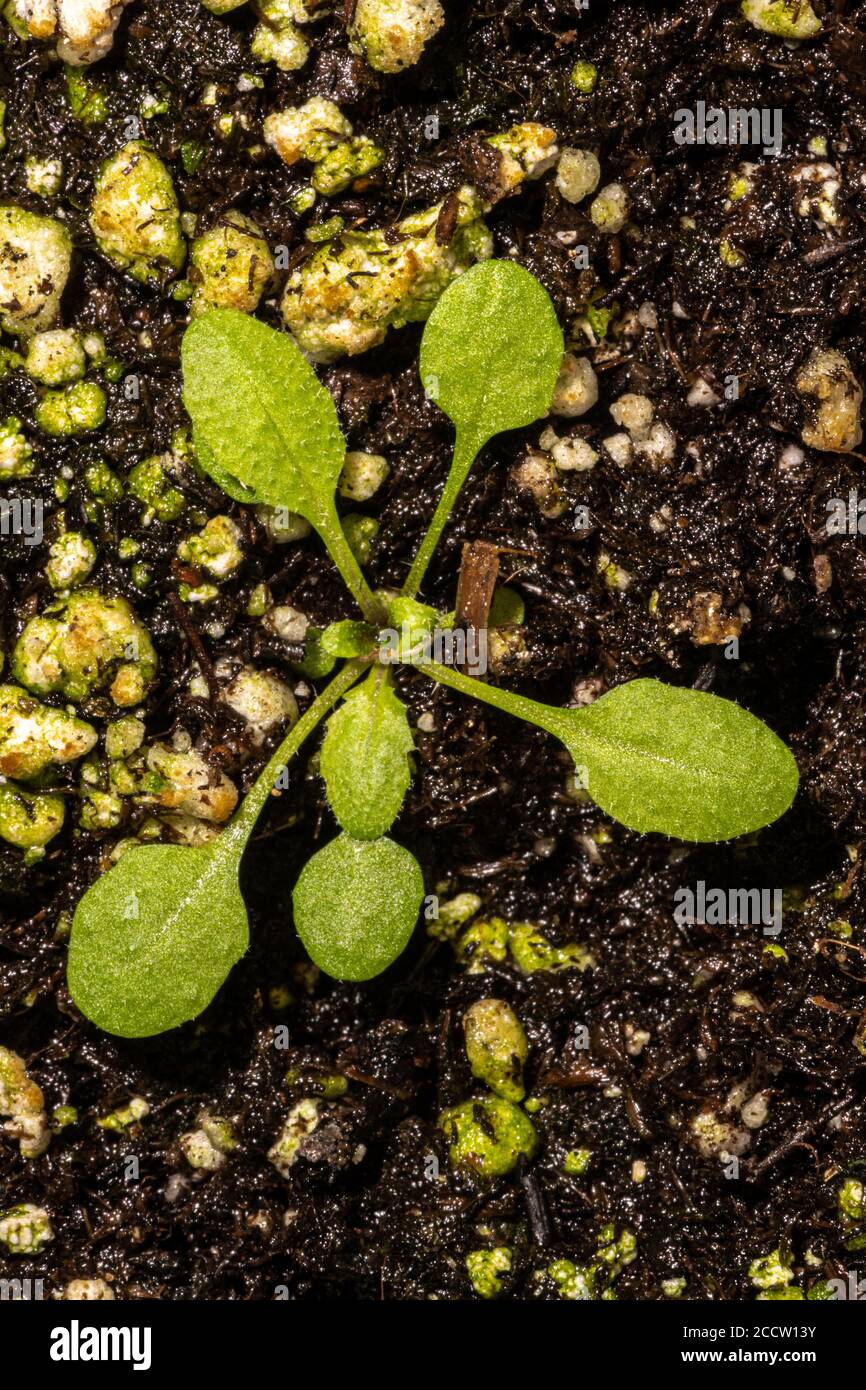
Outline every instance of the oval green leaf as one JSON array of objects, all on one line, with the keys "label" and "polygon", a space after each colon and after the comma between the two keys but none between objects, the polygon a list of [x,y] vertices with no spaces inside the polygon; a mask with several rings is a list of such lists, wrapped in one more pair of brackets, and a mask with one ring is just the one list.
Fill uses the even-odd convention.
[{"label": "oval green leaf", "polygon": [[69,949],[68,985],[79,1010],[102,1030],[122,1037],[137,1038],[164,1032],[196,1017],[211,1001],[249,944],[247,915],[237,882],[238,845],[227,831],[206,850],[164,845],[134,847],[126,852],[110,872],[97,880],[81,899],[74,915]]},{"label": "oval green leaf", "polygon": [[558,711],[554,730],[569,749],[577,765],[586,768],[588,795],[610,816],[635,831],[663,833],[687,841],[723,841],[753,832],[777,820],[789,807],[797,791],[799,773],[793,754],[765,723],[731,700],[649,679],[637,679],[615,688],[584,709]]},{"label": "oval green leaf", "polygon": [[615,688],[584,709],[562,709],[492,686],[438,663],[422,662],[418,666],[434,679],[548,731],[568,748],[590,798],[618,822],[640,833],[657,832],[688,841],[716,842],[751,833],[777,820],[792,805],[800,775],[791,750],[762,721],[732,701],[698,691],[669,686],[653,679],[637,679]]},{"label": "oval green leaf", "polygon": [[495,434],[527,425],[548,413],[564,355],[564,339],[550,297],[534,276],[509,260],[491,260],[477,264],[453,282],[437,303],[425,326],[420,355],[420,374],[426,390],[457,427],[458,436],[474,445],[475,452]]},{"label": "oval green leaf", "polygon": [[335,979],[363,981],[380,974],[402,953],[412,934],[425,893],[421,869],[410,852],[388,839],[357,840],[343,834],[319,851],[304,867],[293,892],[294,919],[297,932],[312,960]]},{"label": "oval green leaf", "polygon": [[492,628],[500,626],[513,626],[522,625],[525,621],[525,605],[522,596],[515,590],[503,584],[495,589],[489,613],[488,626]]},{"label": "oval green leaf", "polygon": [[376,639],[376,631],[368,624],[354,620],[348,619],[333,622],[321,632],[320,643],[323,652],[336,658],[352,658],[363,655],[373,649]]},{"label": "oval green leaf", "polygon": [[377,623],[382,615],[347,541],[336,513],[334,495],[346,450],[334,403],[291,337],[235,310],[215,308],[194,321],[185,333],[181,352],[184,384],[184,403],[191,417],[199,464],[228,495],[242,502],[285,507],[304,516],[319,533],[366,618]]},{"label": "oval green leaf", "polygon": [[384,834],[396,819],[411,780],[409,754],[414,751],[414,742],[405,707],[394,692],[389,673],[380,666],[371,671],[366,680],[348,693],[343,704],[329,719],[321,753],[321,770],[326,786],[329,803],[341,827],[356,839],[372,840]]},{"label": "oval green leaf", "polygon": [[201,464],[231,496],[287,508],[301,514],[319,530],[328,529],[333,517],[333,495],[345,456],[345,445],[332,399],[292,338],[237,310],[213,309],[194,321],[185,333],[182,346],[184,402],[192,421]]},{"label": "oval green leaf", "polygon": [[552,302],[541,284],[528,272],[510,261],[492,260],[477,264],[454,281],[440,298],[426,324],[422,340],[419,368],[425,391],[454,422],[457,432],[453,461],[436,512],[411,567],[403,592],[413,596],[417,591],[460,490],[481,447],[498,432],[523,427],[548,414],[564,355],[564,340]]}]

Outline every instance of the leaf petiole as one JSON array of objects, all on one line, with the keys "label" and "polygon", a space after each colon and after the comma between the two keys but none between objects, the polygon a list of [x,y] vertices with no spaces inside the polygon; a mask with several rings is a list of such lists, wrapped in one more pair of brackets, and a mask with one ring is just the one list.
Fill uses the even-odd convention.
[{"label": "leaf petiole", "polygon": [[438,663],[419,663],[419,668],[439,682],[517,716],[553,734],[567,748],[579,773],[581,786],[604,812],[639,833],[658,832],[684,840],[711,842],[732,839],[769,825],[788,810],[798,788],[798,768],[791,751],[765,723],[735,702],[693,689],[671,686],[650,678],[637,678],[614,687],[587,706],[576,708],[549,706],[484,684]]},{"label": "leaf petiole", "polygon": [[415,597],[423,581],[427,569],[460,491],[477,456],[485,441],[479,441],[458,432],[452,462],[447,480],[432,520],[413,561],[409,574],[403,586],[402,593],[408,597]]},{"label": "leaf petiole", "polygon": [[487,684],[452,668],[435,662],[417,662],[417,668],[436,681],[469,696],[480,700],[542,728],[556,737],[561,737],[562,723],[558,717],[559,711],[523,696]]},{"label": "leaf petiole", "polygon": [[377,628],[385,622],[385,610],[381,602],[372,591],[347,541],[335,510],[328,520],[327,529],[324,525],[317,527],[331,557],[347,587],[355,599],[366,621]]},{"label": "leaf petiole", "polygon": [[563,359],[564,340],[551,299],[535,277],[509,260],[491,260],[478,264],[458,277],[437,302],[427,322],[422,339],[419,370],[426,391],[457,429],[452,466],[431,524],[412,565],[402,593],[415,597],[459,492],[481,448],[496,435],[531,424],[548,413]]}]

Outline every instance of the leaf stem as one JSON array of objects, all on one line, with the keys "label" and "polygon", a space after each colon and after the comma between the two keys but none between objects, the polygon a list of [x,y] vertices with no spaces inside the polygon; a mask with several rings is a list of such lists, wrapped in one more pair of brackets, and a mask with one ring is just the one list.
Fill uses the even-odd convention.
[{"label": "leaf stem", "polygon": [[558,709],[517,694],[491,686],[454,669],[435,662],[417,662],[417,668],[436,681],[471,697],[482,701],[544,729],[559,739],[563,739],[563,727]]},{"label": "leaf stem", "polygon": [[312,733],[327,712],[367,669],[368,663],[361,660],[348,662],[318,696],[294,726],[274,753],[245,798],[242,805],[220,839],[230,838],[233,847],[240,854],[251,834],[260,814],[273,790],[277,777],[308,736]]},{"label": "leaf stem", "polygon": [[366,621],[376,628],[380,627],[386,618],[383,606],[372,591],[347,541],[335,510],[328,518],[327,524],[318,528],[328,551],[342,578],[358,604]]},{"label": "leaf stem", "polygon": [[432,520],[417,552],[402,591],[405,596],[415,597],[419,589],[458,495],[484,441],[477,442],[472,436],[464,436],[458,430],[451,467],[441,496]]}]

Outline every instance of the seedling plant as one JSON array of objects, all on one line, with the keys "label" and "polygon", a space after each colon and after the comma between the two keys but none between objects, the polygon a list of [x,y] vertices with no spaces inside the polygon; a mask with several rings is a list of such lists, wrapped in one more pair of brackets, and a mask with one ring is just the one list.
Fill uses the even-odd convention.
[{"label": "seedling plant", "polygon": [[314,963],[336,979],[364,981],[384,971],[403,951],[415,927],[426,889],[420,867],[411,852],[388,837],[410,784],[413,734],[379,635],[386,629],[403,633],[398,658],[440,683],[545,730],[567,748],[594,803],[627,828],[695,841],[720,841],[752,832],[782,816],[795,795],[799,775],[792,753],[765,724],[730,700],[644,678],[622,684],[584,708],[556,708],[513,693],[430,659],[429,633],[447,621],[417,597],[434,550],[473,462],[490,438],[547,416],[565,348],[551,300],[533,276],[509,261],[479,263],[453,283],[434,308],[423,334],[419,366],[424,387],[457,429],[453,458],[441,499],[399,596],[372,592],[341,528],[334,498],[346,451],[334,403],[290,336],[234,310],[211,310],[188,327],[182,349],[184,394],[200,465],[229,496],[245,504],[267,504],[301,514],[315,528],[359,607],[362,619],[337,621],[307,642],[310,672],[330,681],[280,744],[226,829],[206,847],[134,846],[82,896],[73,919],[68,970],[70,992],[81,1011],[102,1029],[127,1038],[161,1033],[195,1017],[208,1005],[249,944],[248,919],[238,880],[241,857],[264,805],[294,754],[324,720],[321,766],[328,800],[342,832],[309,859],[292,890],[295,928]]}]

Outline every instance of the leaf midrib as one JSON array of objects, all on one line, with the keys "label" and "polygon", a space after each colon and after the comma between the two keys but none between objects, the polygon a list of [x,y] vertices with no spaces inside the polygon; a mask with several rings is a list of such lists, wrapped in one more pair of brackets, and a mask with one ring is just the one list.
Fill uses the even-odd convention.
[{"label": "leaf midrib", "polygon": [[676,769],[678,773],[700,779],[707,785],[722,787],[731,786],[730,778],[723,773],[699,763],[683,761],[672,756],[653,752],[640,744],[634,743],[626,738],[616,739],[588,728],[580,733],[581,738],[613,753],[638,758],[660,767]]},{"label": "leaf midrib", "polygon": [[[202,870],[196,874],[190,890],[184,893],[174,909],[163,915],[161,924],[157,932],[151,934],[151,942],[158,942],[186,916],[188,909],[196,910],[194,906],[196,897],[216,878],[223,877],[228,878],[230,887],[235,888],[239,856],[235,847],[222,845],[220,841],[228,831],[224,831],[213,849],[203,851],[208,861]],[[141,897],[146,896],[134,885],[130,891],[138,892]],[[237,861],[231,871],[227,870],[233,860]],[[224,888],[220,899],[225,900]],[[136,875],[139,876],[139,866],[136,866]],[[212,919],[208,914],[208,928]]]}]

